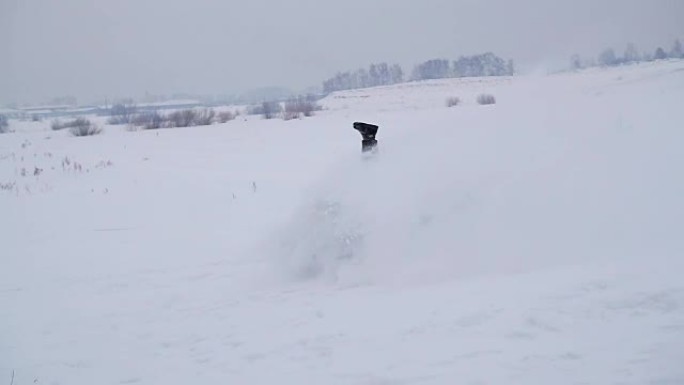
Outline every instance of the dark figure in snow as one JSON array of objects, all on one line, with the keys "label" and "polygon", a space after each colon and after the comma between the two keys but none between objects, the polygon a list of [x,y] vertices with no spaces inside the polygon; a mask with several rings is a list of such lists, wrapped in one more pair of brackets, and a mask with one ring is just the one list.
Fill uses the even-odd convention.
[{"label": "dark figure in snow", "polygon": [[379,126],[360,122],[356,122],[352,124],[355,129],[360,132],[362,136],[362,152],[366,152],[371,151],[375,149],[377,145],[377,140],[375,139]]}]

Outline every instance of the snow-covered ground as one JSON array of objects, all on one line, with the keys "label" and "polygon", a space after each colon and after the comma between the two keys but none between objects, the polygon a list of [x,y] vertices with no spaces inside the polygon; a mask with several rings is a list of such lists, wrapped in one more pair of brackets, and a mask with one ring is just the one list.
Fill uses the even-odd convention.
[{"label": "snow-covered ground", "polygon": [[[208,127],[135,132],[108,125],[100,136],[80,138],[49,130],[49,122],[10,122],[16,132],[0,136],[0,383],[47,384],[684,384],[684,129],[681,106],[684,99],[684,61],[549,76],[435,81],[336,93],[321,102],[327,108],[311,119],[289,121],[246,118]],[[373,158],[360,156],[360,137],[350,126],[358,120],[380,124],[380,152]],[[479,106],[474,102],[480,92],[496,95],[497,105]],[[462,106],[445,108],[446,97],[461,97]]]}]

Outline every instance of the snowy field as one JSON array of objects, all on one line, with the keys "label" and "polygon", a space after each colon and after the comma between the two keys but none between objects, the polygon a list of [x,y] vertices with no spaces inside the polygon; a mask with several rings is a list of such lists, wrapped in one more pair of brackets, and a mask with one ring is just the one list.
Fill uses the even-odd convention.
[{"label": "snowy field", "polygon": [[[684,384],[684,61],[677,61],[559,75],[434,81],[336,93],[321,101],[326,109],[312,118],[290,121],[244,118],[214,126],[131,132],[120,126],[106,126],[100,136],[79,138],[49,130],[49,122],[9,122],[15,133],[0,135],[0,384],[145,384],[542,384]],[[360,155],[360,136],[350,126],[356,120],[379,124],[380,152],[371,159]],[[487,92],[497,97],[496,105],[477,106],[475,96]],[[446,97],[461,97],[461,106],[446,108]]]}]

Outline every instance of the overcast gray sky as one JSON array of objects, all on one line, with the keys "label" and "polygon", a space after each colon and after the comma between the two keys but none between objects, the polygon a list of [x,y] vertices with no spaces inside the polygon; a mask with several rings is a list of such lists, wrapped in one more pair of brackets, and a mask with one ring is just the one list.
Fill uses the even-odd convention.
[{"label": "overcast gray sky", "polygon": [[83,102],[99,99],[181,92],[214,94],[237,92],[256,87],[276,85],[298,88],[314,85],[339,70],[354,69],[377,61],[398,62],[408,70],[418,61],[439,57],[454,59],[460,55],[491,51],[506,58],[513,58],[522,69],[531,70],[567,62],[568,57],[575,52],[595,56],[603,47],[612,46],[622,53],[626,42],[634,42],[641,51],[651,51],[659,44],[668,49],[675,38],[684,38],[684,0],[277,0],[0,0],[0,102],[36,102],[60,95],[75,95]]}]

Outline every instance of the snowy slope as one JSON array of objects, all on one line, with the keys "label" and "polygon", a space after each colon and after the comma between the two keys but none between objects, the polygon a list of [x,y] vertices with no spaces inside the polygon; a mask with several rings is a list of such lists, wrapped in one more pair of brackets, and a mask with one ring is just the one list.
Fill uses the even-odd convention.
[{"label": "snowy slope", "polygon": [[[49,123],[12,123],[17,132],[0,136],[0,230],[3,248],[0,275],[0,380],[15,373],[14,383],[85,384],[183,383],[300,384],[677,384],[684,383],[684,283],[681,278],[684,266],[684,195],[681,102],[684,98],[684,62],[663,62],[624,68],[547,76],[433,81],[337,93],[322,101],[327,110],[303,121],[238,120],[210,127],[134,132],[110,126],[98,137],[72,138],[65,132],[49,132]],[[350,124],[359,119],[380,124],[380,152],[376,158],[361,158],[359,137]],[[477,106],[474,98],[483,91],[497,96],[496,106]],[[458,95],[464,105],[446,109],[445,98]]]}]

